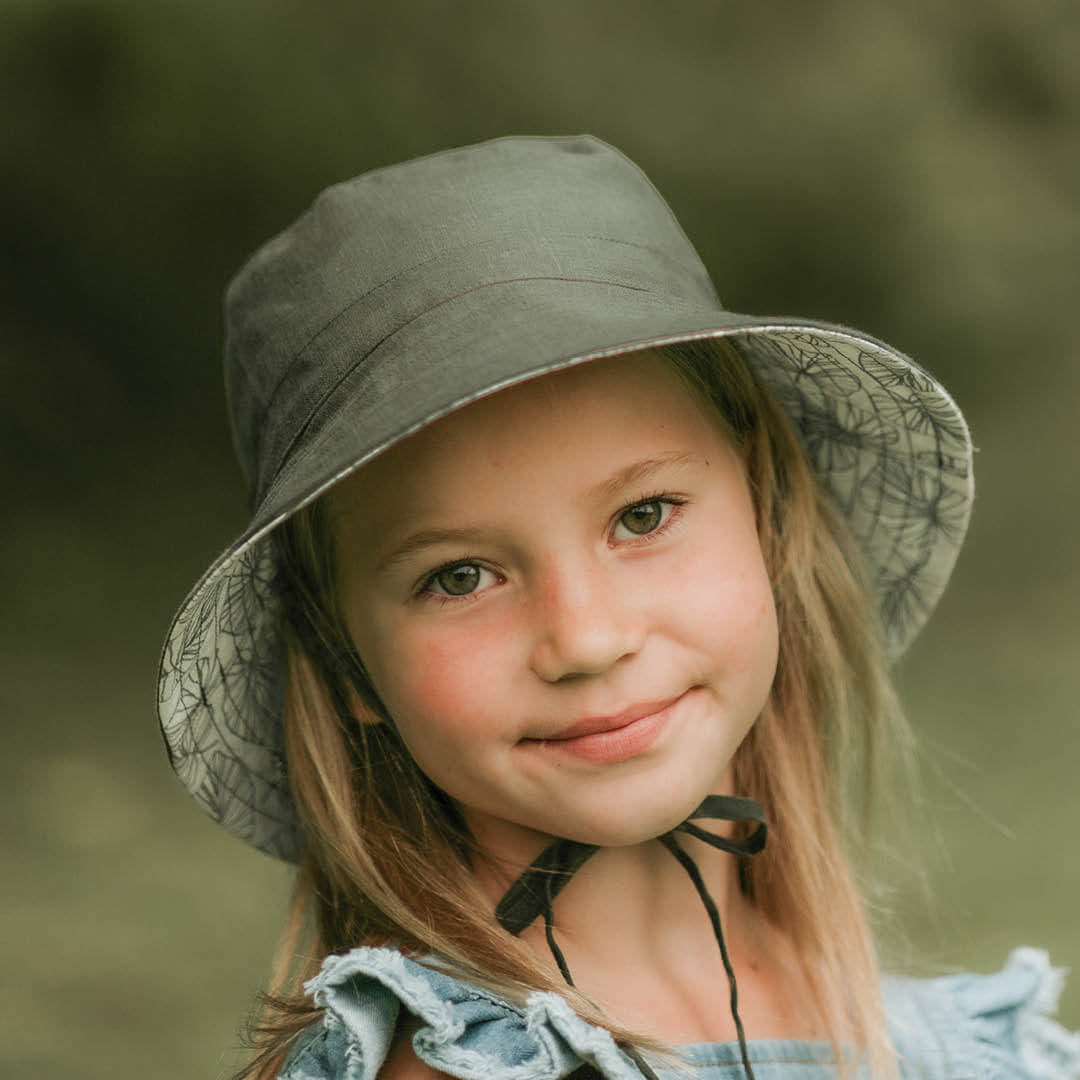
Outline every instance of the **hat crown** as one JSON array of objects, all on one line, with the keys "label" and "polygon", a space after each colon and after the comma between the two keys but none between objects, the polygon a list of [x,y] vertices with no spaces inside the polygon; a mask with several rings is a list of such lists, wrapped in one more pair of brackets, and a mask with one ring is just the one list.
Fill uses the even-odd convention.
[{"label": "hat crown", "polygon": [[614,148],[591,136],[570,137],[510,137],[435,154],[376,170],[328,188],[294,224],[264,245],[236,275],[226,294],[226,381],[235,445],[255,507],[260,503],[299,436],[330,392],[401,328],[417,319],[443,316],[436,309],[477,289],[536,280],[596,281],[718,309],[720,305],[706,269],[664,200],[637,166]]}]

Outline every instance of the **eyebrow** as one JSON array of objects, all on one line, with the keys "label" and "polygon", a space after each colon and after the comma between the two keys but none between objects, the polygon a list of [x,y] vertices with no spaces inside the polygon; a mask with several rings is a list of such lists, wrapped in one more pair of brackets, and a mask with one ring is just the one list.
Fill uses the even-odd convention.
[{"label": "eyebrow", "polygon": [[379,561],[376,567],[376,573],[383,573],[400,563],[407,560],[422,549],[444,543],[455,543],[464,544],[478,542],[491,536],[491,530],[479,527],[465,527],[461,528],[435,528],[422,530],[410,535]]},{"label": "eyebrow", "polygon": [[603,499],[613,496],[625,488],[642,480],[663,468],[678,465],[685,465],[691,463],[697,455],[687,452],[672,451],[667,453],[632,463],[618,471],[609,478],[589,489],[585,496],[589,499]]},{"label": "eyebrow", "polygon": [[[375,572],[383,573],[412,557],[424,548],[446,543],[469,544],[491,538],[492,530],[481,525],[455,528],[431,528],[418,531],[409,535],[378,562]],[[663,468],[688,464],[697,456],[691,453],[673,451],[629,464],[585,492],[586,501],[601,501],[612,497],[630,485],[640,482]]]}]

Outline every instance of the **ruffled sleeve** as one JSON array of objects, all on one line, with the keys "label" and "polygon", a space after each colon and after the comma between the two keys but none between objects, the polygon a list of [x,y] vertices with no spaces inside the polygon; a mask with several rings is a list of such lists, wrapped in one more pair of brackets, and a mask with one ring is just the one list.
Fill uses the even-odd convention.
[{"label": "ruffled sleeve", "polygon": [[1025,947],[1013,950],[1003,971],[991,976],[956,976],[954,989],[959,1007],[969,1015],[986,1076],[990,1078],[1023,1077],[1033,1080],[1080,1080],[1080,1033],[1070,1033],[1054,1019],[1065,978],[1066,970],[1052,967],[1045,950]]},{"label": "ruffled sleeve", "polygon": [[640,1080],[640,1073],[617,1047],[609,1032],[581,1020],[559,994],[533,992],[523,1008],[479,987],[432,970],[391,949],[360,948],[343,955],[327,957],[320,973],[305,986],[323,1012],[323,1021],[306,1036],[290,1058],[279,1080],[374,1080],[386,1058],[402,1006],[423,1022],[411,1040],[416,1054],[434,1068],[466,1080],[558,1080],[588,1061],[608,1080]]},{"label": "ruffled sleeve", "polygon": [[1080,1080],[1080,1033],[1070,1033],[1054,1019],[1066,972],[1051,966],[1046,951],[1026,947],[1013,950],[1003,970],[990,975],[962,974],[924,981],[896,980],[885,996],[903,1076],[931,1076],[955,1080]]}]

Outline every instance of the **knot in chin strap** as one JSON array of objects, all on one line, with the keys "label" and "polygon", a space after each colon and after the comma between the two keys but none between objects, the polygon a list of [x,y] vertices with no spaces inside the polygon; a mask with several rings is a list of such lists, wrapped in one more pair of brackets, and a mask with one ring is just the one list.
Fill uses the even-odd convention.
[{"label": "knot in chin strap", "polygon": [[[683,832],[735,856],[753,856],[765,848],[767,825],[762,806],[753,800],[735,796],[709,795],[685,822],[657,838],[686,870],[708,914],[719,949],[730,989],[730,1007],[736,1030],[743,1067],[749,1080],[755,1080],[739,1015],[736,979],[724,939],[718,909],[692,856],[678,843],[675,833]],[[500,925],[514,935],[519,934],[539,916],[543,914],[547,944],[566,982],[574,985],[567,963],[555,940],[553,932],[553,901],[572,876],[599,847],[594,845],[559,838],[554,840],[530,865],[513,884],[497,905],[495,914]],[[757,827],[745,840],[737,841],[711,833],[692,823],[695,818],[757,823]],[[631,1047],[626,1051],[646,1078],[656,1080],[656,1075],[637,1050]]]}]

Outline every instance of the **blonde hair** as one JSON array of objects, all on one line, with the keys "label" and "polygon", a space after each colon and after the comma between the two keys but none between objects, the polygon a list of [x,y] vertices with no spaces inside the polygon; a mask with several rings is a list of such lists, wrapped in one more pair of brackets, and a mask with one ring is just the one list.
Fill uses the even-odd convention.
[{"label": "blonde hair", "polygon": [[[761,802],[771,825],[765,852],[739,864],[741,889],[794,946],[817,1013],[843,1066],[852,1045],[868,1058],[874,1075],[896,1075],[881,1005],[877,960],[851,856],[866,850],[872,807],[898,751],[903,760],[910,742],[887,672],[878,619],[859,553],[847,527],[811,470],[790,420],[751,371],[734,342],[723,339],[680,343],[655,349],[720,416],[743,459],[755,503],[759,536],[777,607],[781,641],[777,673],[767,705],[733,760],[735,791]],[[661,1044],[615,1025],[591,1000],[561,980],[550,963],[499,925],[469,866],[478,853],[456,807],[415,765],[383,710],[349,638],[338,606],[332,538],[323,499],[279,527],[275,542],[286,615],[283,628],[288,665],[284,736],[291,786],[307,839],[289,916],[262,1016],[252,1029],[257,1053],[239,1077],[268,1076],[317,1012],[302,994],[301,982],[315,974],[324,956],[363,944],[393,944],[408,953],[438,955],[444,969],[517,1001],[538,989],[560,992],[586,1021],[608,1028],[618,1042],[656,1051]]]}]

